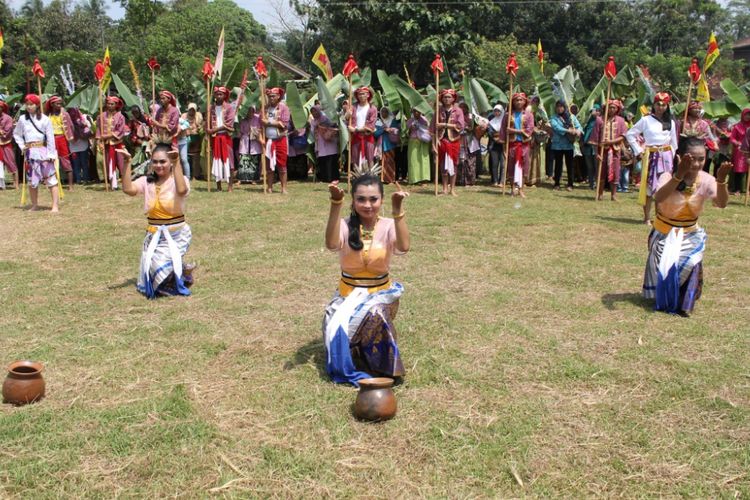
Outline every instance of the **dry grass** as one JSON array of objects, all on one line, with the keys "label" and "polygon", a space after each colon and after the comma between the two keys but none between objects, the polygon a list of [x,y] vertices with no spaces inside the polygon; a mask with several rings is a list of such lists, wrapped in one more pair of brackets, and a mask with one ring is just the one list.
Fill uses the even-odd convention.
[{"label": "dry grass", "polygon": [[0,275],[2,364],[28,357],[45,363],[49,397],[35,406],[0,407],[0,496],[281,496],[390,497],[651,496],[750,497],[750,327],[747,249],[748,211],[734,199],[727,210],[709,209],[702,222],[709,232],[704,295],[690,320],[653,313],[638,295],[646,252],[646,228],[635,223],[640,212],[631,193],[618,203],[592,203],[589,190],[560,193],[538,188],[522,204],[485,187],[466,188],[458,199],[433,198],[430,186],[414,188],[407,205],[414,250],[394,263],[394,274],[406,287],[397,322],[408,377],[398,389],[399,415],[387,424],[369,425],[351,418],[354,389],[330,384],[322,373],[321,314],[335,287],[338,261],[321,245],[327,207],[325,185],[293,183],[291,197],[267,196],[247,187],[233,193],[206,193],[201,183],[191,196],[188,213],[195,240],[188,255],[200,264],[192,298],[146,301],[133,290],[144,223],[140,201],[88,187],[66,197],[62,215],[21,211],[14,192],[0,193]]}]

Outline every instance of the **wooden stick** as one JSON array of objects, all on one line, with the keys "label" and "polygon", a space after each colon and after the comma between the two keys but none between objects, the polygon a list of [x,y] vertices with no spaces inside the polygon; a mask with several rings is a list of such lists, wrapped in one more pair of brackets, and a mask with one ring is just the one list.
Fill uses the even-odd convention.
[{"label": "wooden stick", "polygon": [[600,185],[600,180],[603,163],[603,147],[602,142],[605,137],[606,125],[607,127],[609,102],[611,95],[611,84],[612,80],[608,78],[607,97],[605,103],[605,109],[604,120],[601,132],[600,138],[597,138],[599,142],[598,146],[597,175],[595,183],[595,201],[598,201]]},{"label": "wooden stick", "polygon": [[438,124],[440,123],[439,110],[439,72],[435,70],[435,90],[436,94],[435,107],[435,132],[433,140],[433,152],[435,160],[435,196],[438,196],[439,159],[438,144]]},{"label": "wooden stick", "polygon": [[[103,179],[105,186],[105,191],[109,192],[109,187],[107,167],[106,156],[106,148],[104,148],[104,144],[100,144],[102,153],[103,161],[102,168],[103,175]],[[103,94],[101,86],[101,82],[100,81],[98,86],[99,100],[99,119],[103,128],[104,123],[103,106]],[[99,132],[103,134],[103,130]]]},{"label": "wooden stick", "polygon": [[43,99],[42,91],[41,76],[40,78],[37,74],[38,89],[40,101],[40,107],[43,107],[44,104]]},{"label": "wooden stick", "polygon": [[[212,166],[211,135],[206,132],[207,141],[206,154],[206,171],[207,191],[211,193],[211,180]],[[210,79],[206,77],[206,94],[207,98],[206,107],[206,131],[211,128],[211,98]],[[152,71],[152,84],[153,82],[153,69]]]},{"label": "wooden stick", "polygon": [[[266,164],[267,161],[266,156],[266,145],[265,126],[261,123],[261,142],[262,146],[261,161],[262,177],[263,189],[264,195],[268,193],[267,183]],[[265,85],[264,78],[259,76],[259,85],[261,109],[261,122],[266,119],[267,119],[265,109]]]},{"label": "wooden stick", "polygon": [[155,71],[152,67],[151,69],[151,73],[152,93],[152,98],[151,105],[152,105],[156,102],[155,97]]},{"label": "wooden stick", "polygon": [[510,84],[510,90],[508,96],[508,101],[507,112],[508,118],[506,128],[504,159],[504,164],[503,173],[501,177],[502,181],[502,195],[505,195],[505,190],[507,181],[507,177],[509,169],[509,149],[510,139],[509,132],[513,111],[512,103],[513,87],[513,74],[509,72]]},{"label": "wooden stick", "polygon": [[685,109],[683,115],[683,119],[682,123],[683,129],[684,129],[687,123],[687,120],[689,108],[693,86],[693,81],[691,76],[689,79],[690,81],[685,105]]},{"label": "wooden stick", "polygon": [[[351,175],[352,145],[352,137],[353,135],[351,131],[348,131],[348,148],[347,171],[347,177],[348,191],[351,192]],[[353,109],[353,96],[352,79],[350,74],[348,78],[349,88],[349,112],[350,116],[348,122],[348,127],[352,127]]]}]

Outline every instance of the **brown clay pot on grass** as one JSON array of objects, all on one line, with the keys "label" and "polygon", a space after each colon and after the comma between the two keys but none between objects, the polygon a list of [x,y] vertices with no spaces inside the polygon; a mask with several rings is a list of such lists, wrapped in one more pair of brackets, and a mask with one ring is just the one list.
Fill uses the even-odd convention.
[{"label": "brown clay pot on grass", "polygon": [[2,387],[3,402],[18,405],[22,405],[35,402],[44,397],[45,393],[45,382],[41,374],[43,367],[41,363],[30,361],[17,361],[8,366],[8,373]]},{"label": "brown clay pot on grass", "polygon": [[360,387],[354,406],[354,414],[358,419],[370,421],[382,421],[390,419],[396,414],[397,408],[397,403],[392,388],[393,380],[389,378],[382,377],[358,380]]}]

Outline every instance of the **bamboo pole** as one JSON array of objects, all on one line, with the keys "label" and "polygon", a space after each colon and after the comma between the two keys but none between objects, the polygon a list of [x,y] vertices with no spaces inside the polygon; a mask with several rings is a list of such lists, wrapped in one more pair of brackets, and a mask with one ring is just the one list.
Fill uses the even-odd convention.
[{"label": "bamboo pole", "polygon": [[506,127],[505,141],[504,162],[503,173],[501,177],[502,187],[502,195],[505,195],[505,191],[509,167],[509,148],[510,140],[509,131],[513,114],[512,100],[513,90],[513,73],[509,73],[510,84],[508,98],[508,104],[506,112],[508,116]]},{"label": "bamboo pole", "polygon": [[[347,177],[348,191],[351,192],[351,175],[352,145],[352,139],[353,133],[349,130],[348,143],[348,149],[347,172]],[[349,114],[348,127],[352,127],[352,120],[354,112],[353,109],[353,96],[352,79],[351,74],[348,76],[349,90]]]},{"label": "bamboo pole", "polygon": [[[263,190],[264,194],[268,194],[266,166],[267,162],[266,155],[266,144],[265,127],[261,122],[261,141],[263,149],[261,156],[261,162],[262,176]],[[259,76],[259,85],[261,109],[261,121],[267,120],[265,109],[265,84],[264,77]]]},{"label": "bamboo pole", "polygon": [[[106,150],[103,143],[100,143],[101,150],[103,161],[102,165],[103,179],[105,186],[105,191],[109,192],[109,186],[107,166],[106,157]],[[103,129],[104,122],[103,107],[103,94],[101,86],[101,81],[98,86],[99,100],[99,120]],[[99,135],[103,135],[103,130],[101,130]]]},{"label": "bamboo pole", "polygon": [[598,147],[597,170],[597,174],[595,186],[596,186],[595,193],[595,201],[599,201],[599,193],[600,187],[603,191],[603,186],[601,186],[601,175],[603,163],[603,149],[602,142],[605,137],[605,133],[608,120],[609,104],[611,96],[611,87],[612,79],[608,79],[607,95],[605,103],[605,109],[604,120],[600,136],[597,140],[599,141]]},{"label": "bamboo pole", "polygon": [[439,110],[439,72],[435,70],[435,112],[434,116],[435,124],[435,132],[433,138],[433,149],[435,168],[434,180],[435,184],[435,196],[438,196],[439,159],[438,142],[438,124],[440,123]]},{"label": "bamboo pole", "polygon": [[152,99],[151,104],[152,106],[156,103],[155,96],[155,71],[152,67],[151,69],[151,73],[152,93]]},{"label": "bamboo pole", "polygon": [[[206,133],[207,142],[206,145],[206,173],[207,191],[211,193],[211,179],[212,167],[211,134]],[[211,128],[211,98],[210,79],[206,77],[206,94],[207,98],[206,105],[206,132]],[[153,77],[153,70],[152,75]]]},{"label": "bamboo pole", "polygon": [[693,86],[693,80],[691,76],[689,79],[690,80],[689,85],[687,96],[685,104],[685,109],[683,115],[682,127],[684,129],[687,123],[687,119]]}]

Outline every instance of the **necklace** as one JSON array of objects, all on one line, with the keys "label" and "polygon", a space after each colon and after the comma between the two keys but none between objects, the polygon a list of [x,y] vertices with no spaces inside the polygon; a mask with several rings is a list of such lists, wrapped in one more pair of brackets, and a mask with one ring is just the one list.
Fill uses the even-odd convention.
[{"label": "necklace", "polygon": [[364,240],[372,240],[375,229],[379,220],[379,215],[377,215],[376,218],[375,222],[370,230],[366,230],[362,224],[360,224],[360,230],[361,238]]}]

